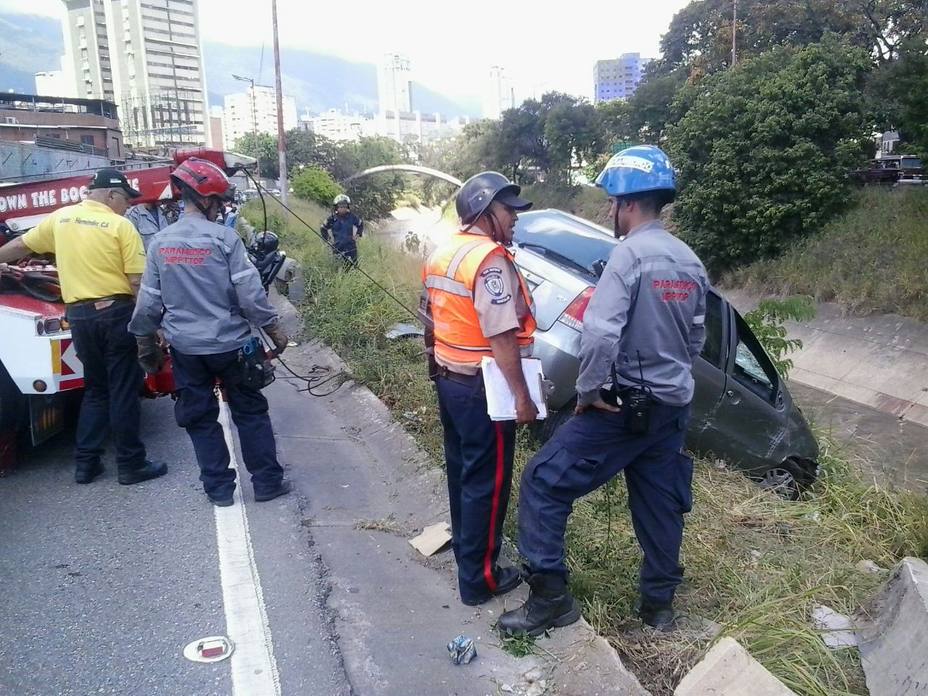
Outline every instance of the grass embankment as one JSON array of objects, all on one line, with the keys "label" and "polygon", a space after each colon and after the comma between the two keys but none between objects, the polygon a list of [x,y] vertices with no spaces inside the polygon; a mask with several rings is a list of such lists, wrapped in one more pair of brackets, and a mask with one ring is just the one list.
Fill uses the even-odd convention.
[{"label": "grass embankment", "polygon": [[[687,579],[679,594],[679,609],[721,623],[724,633],[738,639],[757,659],[799,694],[865,694],[866,690],[856,651],[828,652],[809,623],[811,606],[818,601],[844,613],[857,610],[885,577],[862,574],[854,565],[867,558],[888,569],[904,555],[928,555],[928,506],[923,498],[867,486],[856,476],[832,446],[824,446],[822,460],[824,473],[813,494],[801,502],[788,503],[751,485],[745,478],[710,461],[698,461],[694,482],[694,510],[688,517],[683,556]],[[282,227],[283,247],[303,263],[307,288],[304,316],[310,335],[325,341],[344,358],[355,376],[390,406],[399,421],[417,438],[438,467],[441,463],[441,436],[434,396],[426,375],[420,342],[386,340],[382,334],[393,322],[409,320],[408,315],[358,273],[341,271],[321,242],[295,222]],[[585,616],[617,647],[626,664],[655,695],[668,693],[709,644],[683,635],[657,637],[643,631],[631,615],[636,593],[639,552],[628,515],[624,485],[619,480],[578,502],[567,532],[573,588],[583,603]],[[360,245],[361,266],[411,308],[417,306],[420,261],[378,242],[377,238],[365,238]],[[537,446],[525,432],[520,433],[516,469],[522,468]],[[318,225],[322,212],[297,203],[300,215]],[[517,491],[507,523],[508,534],[513,538]]]},{"label": "grass embankment", "polygon": [[810,238],[779,258],[752,265],[725,278],[723,285],[744,287],[760,294],[804,294],[814,296],[818,301],[836,301],[853,313],[862,314],[891,312],[928,322],[928,293],[926,289],[926,268],[928,264],[928,187],[914,187],[909,189],[893,190],[870,188],[856,194],[854,204],[844,215],[825,226],[821,233]]},{"label": "grass embankment", "polygon": [[611,228],[613,224],[609,218],[609,203],[605,194],[602,189],[596,187],[584,186],[569,188],[547,184],[536,184],[523,187],[523,197],[534,202],[534,208],[556,208]]}]

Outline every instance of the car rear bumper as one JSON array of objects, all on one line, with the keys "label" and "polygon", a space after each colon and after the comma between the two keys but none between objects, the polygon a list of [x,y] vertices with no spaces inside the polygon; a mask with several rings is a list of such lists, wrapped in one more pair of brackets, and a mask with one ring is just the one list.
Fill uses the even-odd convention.
[{"label": "car rear bumper", "polygon": [[549,330],[535,332],[534,357],[540,358],[544,367],[546,378],[554,383],[555,389],[548,399],[548,407],[553,410],[559,410],[569,403],[576,395],[575,386],[579,370],[580,332],[560,322],[554,322]]}]

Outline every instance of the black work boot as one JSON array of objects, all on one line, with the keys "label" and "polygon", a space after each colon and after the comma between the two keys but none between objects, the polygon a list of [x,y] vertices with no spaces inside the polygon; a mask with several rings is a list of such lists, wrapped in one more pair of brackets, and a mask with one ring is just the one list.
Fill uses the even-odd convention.
[{"label": "black work boot", "polygon": [[98,461],[95,465],[89,466],[84,466],[78,465],[75,471],[75,482],[78,484],[90,484],[98,476],[103,473],[104,469],[103,464]]},{"label": "black work boot", "polygon": [[291,482],[285,479],[282,479],[277,487],[260,493],[256,493],[254,497],[256,502],[266,502],[287,494],[291,491],[292,487]]},{"label": "black work boot", "polygon": [[661,632],[669,632],[675,629],[675,614],[673,608],[672,603],[653,603],[645,599],[639,599],[636,607],[638,615],[642,622]]},{"label": "black work boot", "polygon": [[528,600],[519,608],[502,614],[497,625],[502,633],[513,635],[524,634],[531,636],[538,636],[553,627],[565,626],[576,622],[581,616],[579,607],[567,588],[566,580],[559,575],[535,573],[529,576],[527,581],[531,588]]},{"label": "black work boot", "polygon": [[496,590],[472,597],[462,594],[461,602],[468,606],[477,606],[490,601],[493,597],[502,595],[507,593],[519,586],[523,582],[522,573],[517,568],[506,566],[497,566],[494,576],[496,581]]},{"label": "black work boot", "polygon": [[168,468],[166,463],[158,463],[146,460],[142,466],[132,469],[120,467],[118,474],[118,482],[122,485],[131,485],[139,483],[165,475]]}]

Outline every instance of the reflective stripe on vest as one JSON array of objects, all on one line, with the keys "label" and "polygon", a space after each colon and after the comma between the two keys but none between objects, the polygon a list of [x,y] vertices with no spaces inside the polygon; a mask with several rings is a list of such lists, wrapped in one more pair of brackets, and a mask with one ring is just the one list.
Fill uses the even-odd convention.
[{"label": "reflective stripe on vest", "polygon": [[[434,327],[436,357],[452,363],[465,364],[478,364],[483,356],[493,356],[489,341],[482,333],[473,299],[478,270],[486,258],[495,253],[514,263],[513,257],[505,248],[482,235],[457,233],[444,245],[435,251],[428,259],[423,270],[423,280],[428,296],[428,315]],[[521,319],[517,339],[520,348],[532,346],[536,323],[534,317],[534,301],[521,273],[516,269],[521,292],[530,313]]]}]

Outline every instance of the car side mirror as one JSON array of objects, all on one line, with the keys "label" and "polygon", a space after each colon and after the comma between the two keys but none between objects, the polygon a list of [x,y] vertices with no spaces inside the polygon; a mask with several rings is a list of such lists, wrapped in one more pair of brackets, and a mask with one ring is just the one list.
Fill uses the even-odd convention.
[{"label": "car side mirror", "polygon": [[603,274],[607,265],[607,260],[599,259],[594,261],[592,265],[592,269],[597,277],[601,277]]}]

